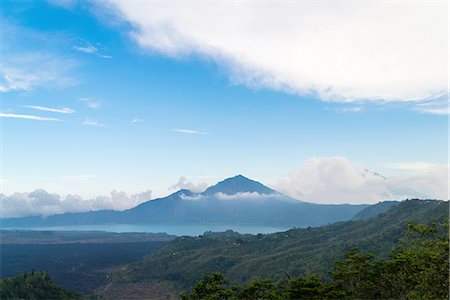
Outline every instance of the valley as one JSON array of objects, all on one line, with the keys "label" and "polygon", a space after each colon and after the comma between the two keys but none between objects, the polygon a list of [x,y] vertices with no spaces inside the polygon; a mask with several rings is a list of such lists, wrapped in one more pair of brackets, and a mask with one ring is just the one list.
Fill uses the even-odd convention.
[{"label": "valley", "polygon": [[334,262],[344,257],[353,247],[385,258],[402,237],[409,222],[424,224],[438,224],[448,220],[448,202],[431,200],[408,200],[400,203],[381,203],[367,208],[352,220],[318,227],[297,228],[270,234],[241,234],[230,230],[222,232],[206,232],[202,235],[177,237],[164,234],[138,233],[120,233],[71,231],[1,231],[1,270],[2,278],[13,276],[19,272],[46,271],[60,287],[85,295],[99,295],[107,299],[115,299],[129,295],[137,298],[158,299],[176,299],[178,294],[189,289],[203,274],[222,273],[235,284],[247,283],[253,280],[268,278],[277,282],[284,279],[287,273],[291,277],[318,275],[326,277]]}]

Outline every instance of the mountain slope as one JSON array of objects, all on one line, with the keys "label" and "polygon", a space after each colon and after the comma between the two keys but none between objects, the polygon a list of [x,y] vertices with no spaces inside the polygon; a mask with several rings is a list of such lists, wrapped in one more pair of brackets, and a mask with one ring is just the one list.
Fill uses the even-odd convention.
[{"label": "mountain slope", "polygon": [[156,254],[148,257],[140,262],[131,265],[117,276],[123,281],[137,281],[157,279],[170,281],[181,289],[191,286],[203,272],[208,274],[218,271],[239,282],[245,282],[254,277],[269,277],[277,279],[286,272],[293,276],[325,273],[331,266],[332,262],[342,258],[345,252],[355,247],[385,256],[398,241],[406,227],[408,221],[424,223],[442,222],[448,219],[448,202],[435,201],[409,200],[403,202],[377,217],[366,220],[349,221],[316,228],[292,229],[285,232],[256,236],[227,234],[222,237],[216,234],[193,238],[187,237],[182,237],[175,240]]},{"label": "mountain slope", "polygon": [[237,176],[223,180],[215,185],[210,187],[203,192],[202,195],[207,196],[212,196],[218,193],[229,195],[233,195],[239,193],[257,193],[263,195],[278,194],[277,192],[271,189],[256,181],[247,178],[241,175],[237,175]]},{"label": "mountain slope", "polygon": [[369,219],[378,216],[378,215],[387,211],[393,207],[394,207],[400,204],[400,202],[396,201],[383,201],[365,208],[355,215],[352,219],[353,220],[360,220]]},{"label": "mountain slope", "polygon": [[130,209],[121,212],[108,210],[82,213],[69,213],[50,216],[46,218],[40,217],[41,216],[0,220],[3,227],[50,226],[55,225],[112,224],[116,223],[129,224],[223,224],[271,226],[276,227],[293,227],[318,226],[348,220],[369,205],[323,205],[304,202],[291,198],[269,188],[258,182],[240,175],[225,180],[209,188],[204,193],[194,193],[188,190],[181,190],[163,198],[148,201]]}]

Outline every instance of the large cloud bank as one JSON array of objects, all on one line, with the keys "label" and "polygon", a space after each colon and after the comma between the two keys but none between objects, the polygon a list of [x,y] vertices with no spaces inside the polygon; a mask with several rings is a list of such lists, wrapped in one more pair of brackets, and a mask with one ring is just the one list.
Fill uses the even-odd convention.
[{"label": "large cloud bank", "polygon": [[106,4],[109,17],[114,10],[118,17],[132,25],[131,36],[141,48],[147,51],[177,58],[194,54],[213,61],[227,70],[232,81],[250,86],[262,87],[302,94],[313,94],[327,101],[347,102],[358,101],[402,101],[427,102],[436,100],[439,106],[436,111],[441,112],[447,101],[441,101],[447,93],[448,64],[447,3],[441,3],[384,1],[380,2],[283,2],[271,3],[214,1],[208,2],[100,1],[100,8]]},{"label": "large cloud bank", "polygon": [[68,195],[64,197],[57,194],[49,193],[43,189],[39,189],[29,193],[15,193],[8,196],[0,194],[0,218],[28,216],[31,215],[48,215],[67,212],[81,212],[107,209],[122,210],[135,206],[143,202],[150,200],[152,192],[148,190],[141,193],[128,196],[124,191],[112,191],[109,196],[101,196],[91,199],[84,199],[77,195]]},{"label": "large cloud bank", "polygon": [[297,199],[320,203],[374,203],[384,200],[403,200],[407,198],[430,198],[448,200],[449,179],[448,175],[449,169],[447,165],[437,165],[421,163],[408,163],[396,164],[390,167],[409,171],[407,175],[399,175],[384,177],[359,165],[353,164],[344,157],[315,157],[306,162],[304,166],[297,170],[290,173],[274,187],[279,191]]}]

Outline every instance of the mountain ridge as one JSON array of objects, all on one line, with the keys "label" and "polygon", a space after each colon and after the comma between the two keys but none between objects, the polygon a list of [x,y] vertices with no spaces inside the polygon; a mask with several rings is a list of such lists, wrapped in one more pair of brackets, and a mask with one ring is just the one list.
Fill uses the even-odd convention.
[{"label": "mountain ridge", "polygon": [[374,253],[385,258],[402,237],[410,222],[425,224],[448,222],[449,210],[448,201],[411,199],[403,201],[396,205],[388,204],[389,209],[378,214],[375,219],[372,214],[358,220],[351,220],[313,228],[293,228],[286,231],[269,234],[245,235],[229,232],[218,234],[207,233],[198,237],[179,237],[153,255],[131,264],[120,270],[115,278],[123,282],[137,282],[145,280],[168,280],[181,290],[190,286],[203,274],[220,272],[237,282],[248,282],[255,278],[270,278],[278,280],[285,274],[292,276],[306,276],[316,274],[326,276],[333,262],[343,257],[345,253],[354,248]]},{"label": "mountain ridge", "polygon": [[226,179],[208,188],[202,193],[197,193],[184,189],[175,192],[166,197],[147,201],[127,210],[121,211],[104,210],[79,213],[68,213],[49,216],[45,218],[41,216],[7,219],[1,219],[1,227],[18,227],[49,226],[109,224],[222,224],[251,225],[281,227],[292,227],[319,226],[350,219],[369,205],[352,205],[348,204],[336,205],[315,204],[294,199],[241,175]]}]

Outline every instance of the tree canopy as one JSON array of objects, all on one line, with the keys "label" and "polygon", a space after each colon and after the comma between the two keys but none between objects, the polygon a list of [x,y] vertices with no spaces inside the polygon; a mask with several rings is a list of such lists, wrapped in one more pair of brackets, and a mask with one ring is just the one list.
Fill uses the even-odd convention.
[{"label": "tree canopy", "polygon": [[424,225],[410,223],[404,237],[391,252],[388,258],[377,258],[374,254],[361,252],[357,249],[350,250],[343,259],[336,261],[328,277],[322,278],[318,276],[300,277],[291,278],[287,273],[286,279],[276,282],[270,279],[255,280],[247,284],[241,285],[231,285],[226,277],[218,272],[208,275],[204,275],[202,279],[196,282],[191,291],[180,295],[183,300],[204,299],[212,300],[225,299],[449,299],[449,256],[448,221],[443,224]]}]

